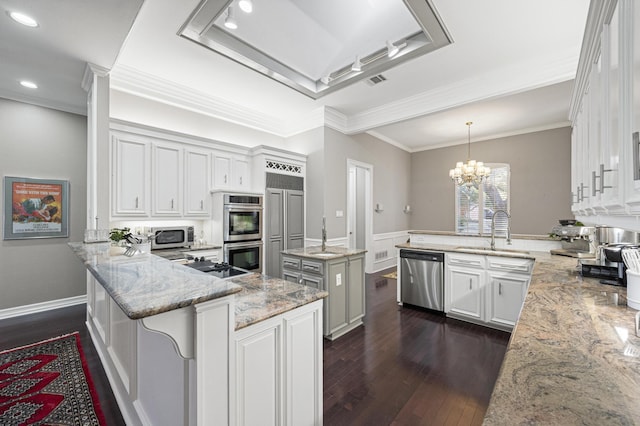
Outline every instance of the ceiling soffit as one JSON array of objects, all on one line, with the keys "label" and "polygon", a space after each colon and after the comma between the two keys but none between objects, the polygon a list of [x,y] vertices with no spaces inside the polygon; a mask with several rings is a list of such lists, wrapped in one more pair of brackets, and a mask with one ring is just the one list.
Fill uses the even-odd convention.
[{"label": "ceiling soffit", "polygon": [[[382,72],[416,57],[424,55],[453,42],[430,0],[404,0],[404,5],[380,0],[347,1],[337,0],[319,2],[312,0],[306,1],[278,0],[259,11],[259,1],[249,17],[244,17],[235,4],[235,0],[202,0],[177,34],[206,47],[315,99]],[[223,24],[230,6],[235,8],[239,26],[238,30],[227,30]],[[386,39],[402,47],[399,53],[391,59],[387,54]],[[361,73],[352,71],[351,67],[358,54],[363,65]],[[335,8],[356,7],[352,10],[327,10],[335,4]],[[354,18],[360,17],[364,22],[353,22]],[[276,37],[286,40],[284,45]],[[269,28],[279,28],[275,32]]]}]

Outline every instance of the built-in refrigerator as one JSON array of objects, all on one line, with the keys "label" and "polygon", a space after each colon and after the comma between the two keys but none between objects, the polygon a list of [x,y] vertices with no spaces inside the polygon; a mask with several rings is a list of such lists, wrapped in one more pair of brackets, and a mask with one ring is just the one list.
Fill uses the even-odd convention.
[{"label": "built-in refrigerator", "polygon": [[281,277],[281,251],[304,247],[304,183],[303,178],[299,177],[267,173],[267,186],[265,196],[265,238],[265,273],[270,276]]}]

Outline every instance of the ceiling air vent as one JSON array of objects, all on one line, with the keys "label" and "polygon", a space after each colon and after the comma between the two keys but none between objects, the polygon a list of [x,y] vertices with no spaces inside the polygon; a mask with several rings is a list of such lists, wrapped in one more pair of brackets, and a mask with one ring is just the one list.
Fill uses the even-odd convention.
[{"label": "ceiling air vent", "polygon": [[378,74],[366,80],[366,81],[369,85],[373,86],[377,84],[381,83],[387,80],[382,74]]}]

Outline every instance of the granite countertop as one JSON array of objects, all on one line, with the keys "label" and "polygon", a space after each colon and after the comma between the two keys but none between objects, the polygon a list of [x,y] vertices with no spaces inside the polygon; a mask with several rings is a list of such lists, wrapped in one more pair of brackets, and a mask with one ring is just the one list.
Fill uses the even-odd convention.
[{"label": "granite countertop", "polygon": [[303,248],[291,249],[282,251],[281,253],[287,255],[292,255],[310,258],[318,260],[327,260],[367,253],[365,249],[353,249],[337,246],[327,246],[323,253],[321,246],[312,246]]},{"label": "granite countertop", "polygon": [[424,250],[444,252],[448,252],[463,253],[479,255],[486,255],[502,257],[533,259],[551,255],[547,252],[541,252],[522,250],[502,249],[490,250],[485,248],[479,247],[438,244],[427,243],[423,244],[409,243],[396,244],[397,248],[403,249]]},{"label": "granite countertop", "polygon": [[328,292],[288,281],[254,273],[228,280],[239,285],[242,289],[235,297],[235,329],[238,330],[261,321],[323,298],[328,297]]},{"label": "granite countertop", "polygon": [[576,424],[611,425],[616,424],[625,425],[638,424],[640,420],[640,338],[635,335],[635,315],[639,311],[626,307],[626,288],[600,284],[598,279],[581,277],[576,270],[576,259],[550,255],[536,259],[531,282],[519,320],[513,333],[493,392],[484,423],[488,425],[525,425],[542,424],[563,425]]},{"label": "granite countertop", "polygon": [[[474,237],[486,239],[486,236],[482,236],[473,234],[461,234],[451,231],[440,231],[420,230],[408,231],[409,234],[422,235],[433,235],[446,236],[467,237],[471,238]],[[519,234],[511,234],[512,239],[538,240],[542,240],[557,241],[557,239],[546,235]]]},{"label": "granite countertop", "polygon": [[126,315],[132,319],[138,319],[230,295],[235,294],[235,314],[236,330],[288,311],[328,296],[328,292],[279,279],[253,273],[228,279],[221,279],[152,254],[144,254],[131,257],[111,254],[110,243],[98,244],[69,243],[70,247],[80,258]]}]

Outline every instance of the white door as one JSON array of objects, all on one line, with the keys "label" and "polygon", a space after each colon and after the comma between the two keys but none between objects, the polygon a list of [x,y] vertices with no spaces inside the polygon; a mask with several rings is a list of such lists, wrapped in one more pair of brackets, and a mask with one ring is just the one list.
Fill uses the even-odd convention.
[{"label": "white door", "polygon": [[372,194],[373,166],[369,164],[349,159],[347,161],[348,172],[347,175],[348,179],[347,198],[347,232],[348,246],[351,248],[357,248],[369,250],[366,255],[367,260],[365,264],[367,268],[371,268],[372,263],[370,257],[372,251],[370,246],[372,239]]}]

